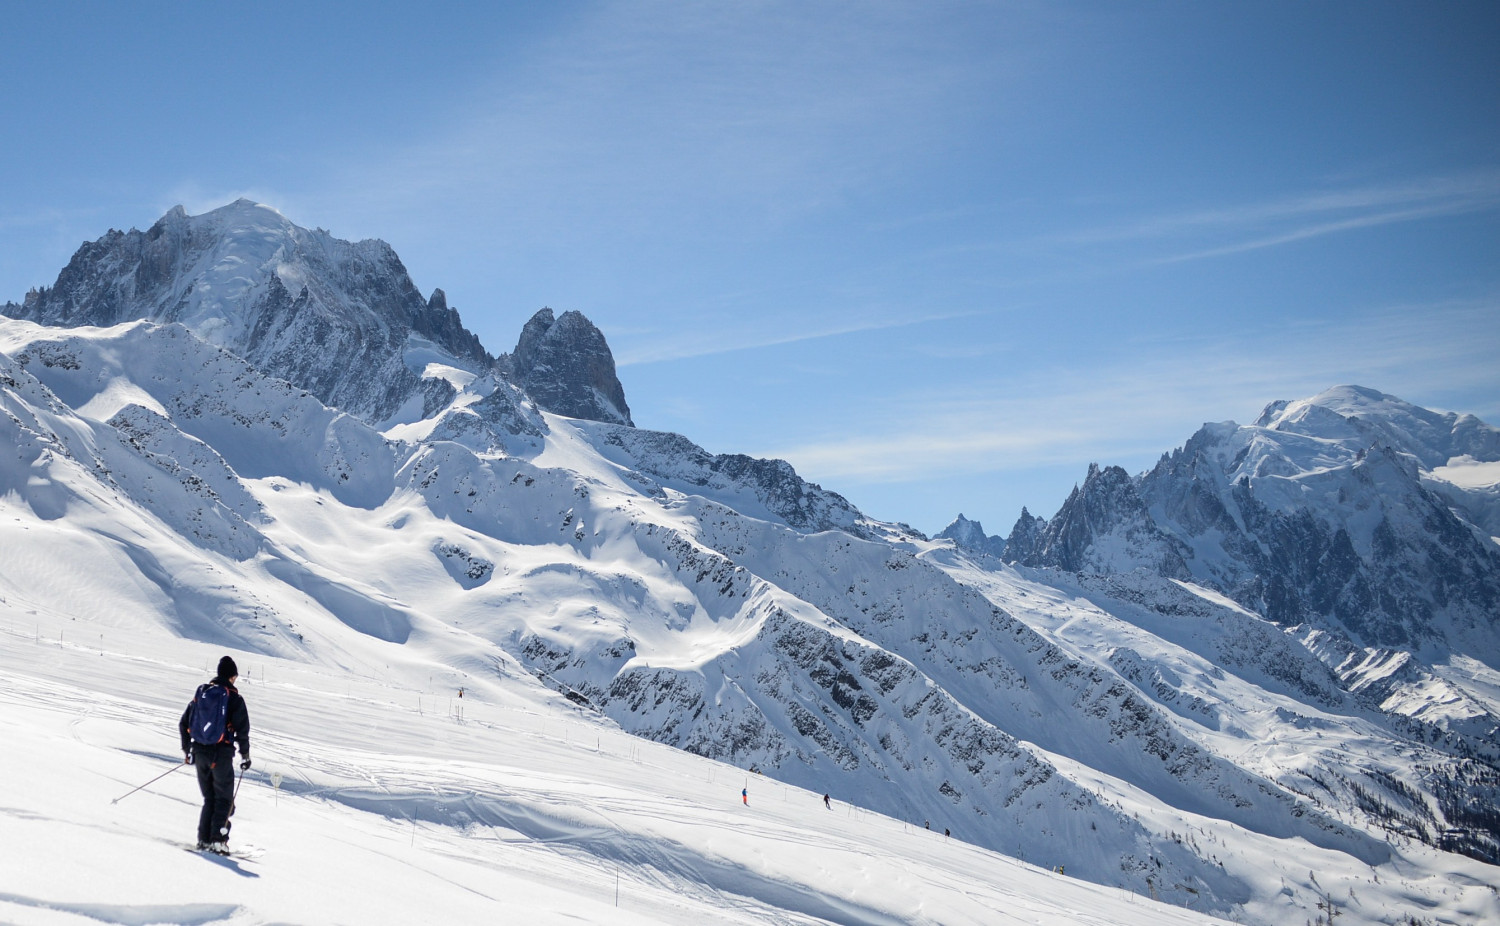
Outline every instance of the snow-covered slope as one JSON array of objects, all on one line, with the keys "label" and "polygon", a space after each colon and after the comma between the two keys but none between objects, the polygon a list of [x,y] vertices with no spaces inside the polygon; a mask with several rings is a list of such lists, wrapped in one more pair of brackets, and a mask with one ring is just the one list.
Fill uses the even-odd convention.
[{"label": "snow-covered slope", "polygon": [[[332,667],[267,657],[242,658],[240,686],[251,712],[254,767],[243,777],[230,843],[256,857],[223,859],[187,852],[197,820],[197,785],[176,754],[175,718],[221,650],[153,628],[123,630],[8,602],[0,612],[0,711],[6,734],[0,769],[8,793],[0,808],[0,921],[25,926],[86,924],[407,923],[507,922],[633,924],[1087,924],[1121,926],[1223,922],[1076,879],[837,801],[825,809],[820,795],[635,738],[564,700],[516,685],[468,679],[412,649],[372,640],[350,646],[347,665]],[[131,789],[165,772],[165,778],[132,795]]]},{"label": "snow-covered slope", "polygon": [[[316,712],[266,690],[274,748],[315,770],[303,796],[336,791],[339,816],[395,808],[454,846],[448,813],[462,810],[466,837],[554,839],[592,867],[603,857],[681,887],[723,916],[807,916],[835,922],[990,922],[965,899],[914,908],[872,904],[840,877],[826,890],[774,867],[745,873],[739,848],[719,859],[718,811],[687,814],[699,843],[641,821],[584,827],[585,813],[495,782],[518,726],[486,714],[484,727],[429,726],[407,701],[468,688],[462,707],[523,705],[540,718],[572,717],[594,734],[594,749],[533,751],[523,777],[577,802],[593,789],[547,782],[560,766],[614,783],[608,806],[695,799],[667,767],[648,785],[623,786],[602,743],[630,734],[680,749],[666,765],[774,786],[787,804],[804,788],[976,847],[1066,870],[1068,877],[1249,921],[1303,920],[1334,889],[1348,921],[1393,922],[1394,911],[1495,912],[1493,869],[1426,845],[1484,849],[1449,839],[1491,767],[1459,751],[1483,743],[1482,710],[1468,719],[1373,707],[1365,690],[1405,676],[1385,662],[1338,675],[1311,652],[1327,639],[1295,636],[1183,575],[1103,579],[1005,567],[954,543],[868,519],[839,495],[801,480],[786,463],[707,453],[683,437],[633,429],[601,335],[584,319],[537,314],[514,354],[489,366],[413,322],[391,325],[388,345],[420,387],[384,418],[365,394],[354,416],[329,405],[300,360],[271,371],[236,351],[233,276],[198,272],[180,324],[168,324],[114,274],[97,290],[60,285],[26,306],[116,306],[107,327],[0,324],[0,506],[0,610],[24,636],[28,620],[129,641],[101,656],[127,665],[220,646],[294,676],[299,696],[362,687],[367,701],[401,701],[335,742],[378,770],[356,787],[347,762],[317,759]],[[1132,507],[1086,506],[1075,530],[1117,522],[1154,544],[1146,498],[1128,478],[1097,470]],[[1420,682],[1469,692],[1490,681],[1486,663],[1452,661]],[[1001,885],[1003,874],[968,896],[986,910],[1033,902]],[[51,690],[50,650],[19,648],[34,690]],[[1474,886],[1445,895],[1434,880],[1459,870]],[[921,877],[958,884],[974,870],[928,868]],[[430,789],[473,796],[430,806],[413,796]],[[34,693],[10,699],[31,730]],[[350,332],[372,323],[347,299]],[[194,245],[224,263],[220,240]],[[753,915],[725,894],[757,898]],[[186,292],[172,277],[149,291]],[[588,421],[555,413],[571,401]]]}]

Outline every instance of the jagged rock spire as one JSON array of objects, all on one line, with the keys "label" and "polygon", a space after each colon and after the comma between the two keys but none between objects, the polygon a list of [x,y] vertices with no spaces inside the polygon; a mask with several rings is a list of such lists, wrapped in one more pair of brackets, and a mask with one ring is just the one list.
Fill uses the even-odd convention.
[{"label": "jagged rock spire", "polygon": [[612,354],[602,333],[588,318],[574,310],[555,317],[552,309],[543,307],[527,322],[509,359],[510,375],[542,409],[566,416],[634,426],[616,370]]},{"label": "jagged rock spire", "polygon": [[998,536],[986,536],[981,522],[967,519],[961,512],[956,519],[936,535],[937,539],[952,539],[957,547],[975,553],[999,557],[1003,554],[1006,544],[1005,540]]},{"label": "jagged rock spire", "polygon": [[[1044,525],[1018,523],[1006,559],[1030,566],[1051,566],[1074,572],[1084,571],[1103,572],[1126,571],[1137,565],[1145,565],[1165,576],[1185,579],[1189,574],[1183,558],[1185,549],[1157,527],[1141,499],[1130,476],[1121,467],[1091,464],[1083,485],[1075,488],[1056,516]],[[1039,527],[1030,543],[1018,536]],[[1104,537],[1114,538],[1110,543],[1099,543]]]}]

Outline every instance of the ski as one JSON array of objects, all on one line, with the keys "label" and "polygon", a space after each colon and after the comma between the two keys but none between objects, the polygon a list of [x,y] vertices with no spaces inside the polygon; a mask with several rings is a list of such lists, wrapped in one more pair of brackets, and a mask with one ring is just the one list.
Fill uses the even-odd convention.
[{"label": "ski", "polygon": [[253,860],[259,858],[265,854],[264,848],[249,845],[237,846],[226,852],[218,852],[205,848],[200,849],[195,845],[183,845],[184,850],[200,855],[240,860]]}]

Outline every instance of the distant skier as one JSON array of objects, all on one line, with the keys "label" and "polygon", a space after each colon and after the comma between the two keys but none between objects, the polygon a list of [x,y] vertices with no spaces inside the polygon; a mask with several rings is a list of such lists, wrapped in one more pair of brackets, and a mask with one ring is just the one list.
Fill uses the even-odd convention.
[{"label": "distant skier", "polygon": [[823,799],[826,808],[831,810],[831,803],[829,794],[825,793]]},{"label": "distant skier", "polygon": [[231,657],[226,655],[220,660],[216,677],[200,687],[180,719],[179,728],[185,763],[194,764],[204,804],[200,813],[197,848],[228,855],[229,818],[233,811],[235,777],[233,763],[236,742],[241,755],[240,770],[250,769],[248,710],[233,683],[237,680],[237,666]]},{"label": "distant skier", "polygon": [[748,791],[747,787],[742,789],[742,800],[745,806],[748,806]]}]

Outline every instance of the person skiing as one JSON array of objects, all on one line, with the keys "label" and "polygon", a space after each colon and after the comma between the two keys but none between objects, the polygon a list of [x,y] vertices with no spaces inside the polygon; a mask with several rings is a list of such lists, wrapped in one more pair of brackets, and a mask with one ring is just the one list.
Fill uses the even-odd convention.
[{"label": "person skiing", "polygon": [[831,809],[830,794],[824,793],[823,800],[827,809]]},{"label": "person skiing", "polygon": [[748,787],[742,789],[742,800],[744,805],[748,806]]},{"label": "person skiing", "polygon": [[234,685],[237,680],[237,665],[228,654],[219,661],[216,678],[198,688],[178,723],[185,764],[194,764],[204,802],[199,818],[197,848],[228,855],[229,818],[233,811],[235,775],[233,765],[236,742],[241,756],[240,770],[251,768],[249,752],[249,724],[247,706]]}]

